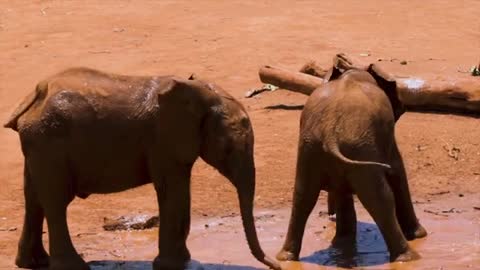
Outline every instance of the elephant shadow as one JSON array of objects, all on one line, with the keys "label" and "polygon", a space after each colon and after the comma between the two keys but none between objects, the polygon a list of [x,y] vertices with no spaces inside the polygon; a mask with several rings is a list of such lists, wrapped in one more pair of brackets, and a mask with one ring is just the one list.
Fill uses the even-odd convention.
[{"label": "elephant shadow", "polygon": [[[152,270],[152,261],[125,261],[117,260],[119,261],[109,260],[104,260],[102,261],[92,261],[88,263],[91,269],[92,270]],[[247,266],[233,265],[219,264],[203,263],[193,260],[192,260],[186,269],[189,270],[246,270],[259,270],[259,268],[251,267]]]},{"label": "elephant shadow", "polygon": [[418,108],[409,106],[405,106],[407,110],[407,111],[412,112],[425,113],[443,115],[458,115],[463,116],[480,119],[480,114],[479,116],[478,112],[474,112],[459,108],[460,109],[452,108],[445,109],[437,108]]},{"label": "elephant shadow", "polygon": [[[453,114],[480,119],[480,115],[476,112],[472,112],[460,109],[454,109],[450,108],[446,110],[431,108],[418,108],[406,106],[407,111],[410,112],[427,113],[431,114],[446,115],[451,115]],[[288,110],[286,111],[303,110],[305,105],[297,105],[279,104],[274,105],[270,105],[263,108],[265,109],[272,110]]]},{"label": "elephant shadow", "polygon": [[263,109],[276,110],[303,110],[304,106],[305,105],[292,105],[280,104],[276,104],[278,105],[273,105],[267,106]]},{"label": "elephant shadow", "polygon": [[317,251],[308,256],[301,258],[300,261],[324,266],[333,266],[345,268],[363,267],[379,265],[389,263],[389,252],[378,227],[375,224],[358,221],[357,224],[357,235],[355,245],[345,246],[339,248],[331,246],[325,249]]}]

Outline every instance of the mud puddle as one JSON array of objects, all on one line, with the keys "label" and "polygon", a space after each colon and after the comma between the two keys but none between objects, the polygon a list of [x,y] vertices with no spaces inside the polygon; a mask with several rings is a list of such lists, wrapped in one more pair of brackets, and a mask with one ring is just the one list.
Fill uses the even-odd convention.
[{"label": "mud puddle", "polygon": [[[300,262],[282,262],[283,268],[292,270],[349,268],[368,269],[480,269],[480,211],[474,208],[480,204],[480,198],[460,198],[456,196],[449,197],[438,197],[435,202],[426,202],[415,205],[419,218],[430,234],[425,238],[410,242],[414,249],[420,253],[422,258],[416,261],[404,263],[389,263],[388,252],[378,228],[373,222],[366,211],[356,202],[358,221],[357,250],[339,250],[329,247],[335,231],[335,225],[324,212],[326,205],[320,201],[309,220],[304,239]],[[188,243],[193,259],[188,269],[203,269],[207,270],[220,269],[256,269],[264,267],[251,256],[246,243],[239,216],[231,215],[226,217],[208,218],[194,218]],[[127,269],[149,270],[152,266],[150,260],[155,257],[157,248],[157,228],[140,231],[102,231],[96,234],[82,235],[77,248],[89,262],[93,270]],[[282,245],[287,227],[289,215],[289,209],[270,211],[256,211],[258,233],[263,247],[267,254],[273,257]]]}]

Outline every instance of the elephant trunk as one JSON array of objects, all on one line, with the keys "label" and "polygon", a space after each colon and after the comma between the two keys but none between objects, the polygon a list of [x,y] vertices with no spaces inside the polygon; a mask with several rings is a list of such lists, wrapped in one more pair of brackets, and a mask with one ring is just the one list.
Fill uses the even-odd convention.
[{"label": "elephant trunk", "polygon": [[240,208],[243,225],[246,236],[247,241],[252,254],[256,259],[269,267],[276,270],[281,270],[280,265],[274,260],[265,255],[259,243],[254,221],[253,212],[253,205],[255,185],[255,180],[252,184],[243,183],[237,186]]}]

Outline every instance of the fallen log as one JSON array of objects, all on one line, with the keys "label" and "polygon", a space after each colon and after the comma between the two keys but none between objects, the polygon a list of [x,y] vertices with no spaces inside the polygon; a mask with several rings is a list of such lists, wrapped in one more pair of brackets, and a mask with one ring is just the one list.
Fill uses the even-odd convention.
[{"label": "fallen log", "polygon": [[280,88],[292,91],[301,93],[306,95],[310,95],[314,90],[324,83],[324,80],[321,78],[306,74],[298,72],[293,72],[269,66],[265,66],[260,68],[259,75],[262,82],[274,85]]},{"label": "fallen log", "polygon": [[[407,110],[420,111],[442,111],[456,113],[480,114],[480,79],[475,77],[467,78],[441,78],[430,80],[415,77],[405,78],[398,78],[391,76],[397,80],[397,86],[400,100],[405,104]],[[268,66],[260,67],[259,74],[261,82],[278,86],[279,88],[301,93],[309,96],[313,91],[325,82],[322,78],[306,74],[301,72],[289,71],[279,68]],[[345,69],[356,68],[365,69],[365,65],[356,64],[351,61],[344,55],[337,55],[334,59],[334,64],[338,67]],[[325,76],[325,70],[318,67],[310,62],[301,69],[306,70],[305,66],[309,65],[309,73],[320,74],[316,76]]]},{"label": "fallen log", "polygon": [[400,100],[404,103],[407,109],[421,111],[428,110],[480,114],[480,79],[444,79],[442,78],[428,81],[418,78],[397,79],[397,86]]}]

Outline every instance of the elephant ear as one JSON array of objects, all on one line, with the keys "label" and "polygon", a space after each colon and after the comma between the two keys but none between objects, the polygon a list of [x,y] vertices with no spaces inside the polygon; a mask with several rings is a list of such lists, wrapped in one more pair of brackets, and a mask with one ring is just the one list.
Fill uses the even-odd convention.
[{"label": "elephant ear", "polygon": [[165,86],[161,87],[158,96],[158,100],[159,104],[164,104],[164,106],[171,106],[176,114],[189,114],[192,120],[202,119],[206,115],[207,107],[204,92],[202,83],[194,80],[187,80],[175,77],[173,77],[167,81]]},{"label": "elephant ear", "polygon": [[339,78],[344,72],[344,70],[342,70],[335,65],[330,68],[324,77],[325,82],[327,82],[335,80]]},{"label": "elephant ear", "polygon": [[357,69],[359,68],[355,67],[351,60],[346,57],[345,54],[341,53],[336,55],[335,55],[333,59],[333,65],[331,69],[327,71],[327,72],[324,77],[324,79],[326,82],[338,79],[340,76],[348,70],[353,69]]},{"label": "elephant ear", "polygon": [[205,88],[211,91],[213,91],[217,93],[216,85],[212,84],[214,83],[209,83],[203,80],[202,79],[202,78],[195,73],[192,73],[188,78],[189,81],[197,81],[202,84],[203,84]]},{"label": "elephant ear", "polygon": [[380,88],[385,92],[392,106],[394,114],[395,121],[397,121],[405,111],[404,104],[400,101],[398,93],[397,84],[395,80],[389,75],[381,69],[375,64],[370,64],[367,70],[373,77],[377,83]]},{"label": "elephant ear", "polygon": [[198,79],[198,75],[194,73],[192,73],[188,78],[188,80],[197,80]]}]

